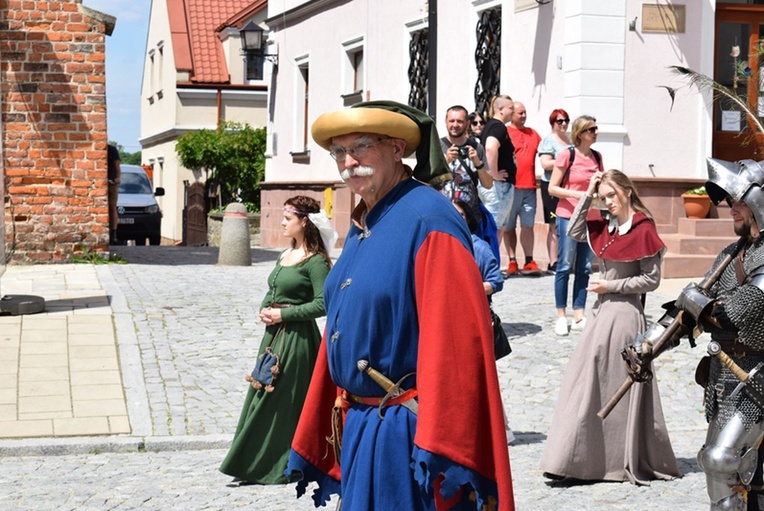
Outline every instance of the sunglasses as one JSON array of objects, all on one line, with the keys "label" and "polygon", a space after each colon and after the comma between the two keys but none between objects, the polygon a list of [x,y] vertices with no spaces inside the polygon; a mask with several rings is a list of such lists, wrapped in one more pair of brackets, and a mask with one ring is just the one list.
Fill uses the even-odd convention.
[{"label": "sunglasses", "polygon": [[583,130],[585,131],[593,134],[598,132],[598,126],[594,126]]},{"label": "sunglasses", "polygon": [[485,121],[472,121],[472,126],[483,125],[485,125]]},{"label": "sunglasses", "polygon": [[559,119],[555,120],[555,123],[559,125],[566,124],[570,123],[570,119],[566,119],[568,118],[564,119]]}]

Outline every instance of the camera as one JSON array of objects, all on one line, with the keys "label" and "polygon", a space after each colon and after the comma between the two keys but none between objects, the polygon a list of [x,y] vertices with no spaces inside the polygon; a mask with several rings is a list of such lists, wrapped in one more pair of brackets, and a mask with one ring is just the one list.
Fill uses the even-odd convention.
[{"label": "camera", "polygon": [[459,156],[460,158],[465,160],[469,159],[469,146],[466,145],[458,148],[459,152]]}]

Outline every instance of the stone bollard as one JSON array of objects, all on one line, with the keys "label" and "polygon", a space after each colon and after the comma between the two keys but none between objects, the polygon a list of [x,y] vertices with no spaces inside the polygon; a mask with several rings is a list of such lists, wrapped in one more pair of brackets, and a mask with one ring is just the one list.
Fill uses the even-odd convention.
[{"label": "stone bollard", "polygon": [[239,203],[231,203],[226,207],[223,220],[221,232],[218,265],[250,266],[252,261],[251,257],[250,238],[248,220],[248,213],[246,207]]}]

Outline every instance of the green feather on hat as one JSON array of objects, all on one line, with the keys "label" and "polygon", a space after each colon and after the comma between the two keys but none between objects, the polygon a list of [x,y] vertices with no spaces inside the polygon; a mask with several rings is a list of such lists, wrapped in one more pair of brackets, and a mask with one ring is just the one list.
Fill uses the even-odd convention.
[{"label": "green feather on hat", "polygon": [[440,145],[440,139],[433,119],[423,112],[407,105],[391,101],[371,101],[357,104],[350,108],[321,115],[314,123],[311,130],[312,138],[322,147],[329,150],[332,138],[352,133],[368,133],[381,134],[406,141],[404,156],[410,156],[415,150],[417,163],[413,171],[413,178],[428,184],[435,184],[452,178]]}]

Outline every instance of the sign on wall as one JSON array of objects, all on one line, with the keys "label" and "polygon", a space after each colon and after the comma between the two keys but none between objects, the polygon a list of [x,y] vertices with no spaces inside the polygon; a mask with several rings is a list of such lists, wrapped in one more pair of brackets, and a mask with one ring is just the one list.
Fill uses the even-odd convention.
[{"label": "sign on wall", "polygon": [[642,33],[685,33],[686,19],[685,5],[646,4],[642,4]]}]

